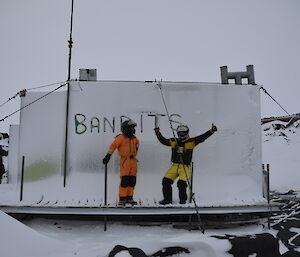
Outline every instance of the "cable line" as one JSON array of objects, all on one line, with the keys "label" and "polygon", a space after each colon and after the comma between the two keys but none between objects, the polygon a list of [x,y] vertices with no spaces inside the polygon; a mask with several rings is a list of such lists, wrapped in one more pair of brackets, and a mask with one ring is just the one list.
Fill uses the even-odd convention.
[{"label": "cable line", "polygon": [[[183,163],[183,158],[181,153],[179,153],[180,159],[181,165],[182,163],[183,168],[187,181],[188,186],[191,193],[191,197],[194,204],[196,213],[198,220],[199,228],[204,235],[205,228],[204,230],[204,225],[201,219],[199,212],[197,204],[195,200],[194,194],[191,190],[191,184],[188,177],[184,162]],[[175,135],[175,134],[171,120],[166,103],[164,97],[160,83],[155,84],[159,87],[162,99],[165,109],[172,132],[176,143],[176,147],[178,147],[178,140]]]},{"label": "cable line", "polygon": [[22,96],[22,94],[26,93],[26,91],[27,91],[43,88],[59,84],[66,83],[66,81],[61,81],[63,82],[60,82],[44,85],[31,88],[28,89],[24,89],[20,91],[11,97],[9,97],[9,99],[0,105],[0,109],[2,107],[9,102],[14,99],[19,95]]},{"label": "cable line", "polygon": [[19,95],[19,92],[15,94],[15,95],[11,97],[6,101],[0,105],[0,108],[6,104],[10,101],[15,98]]},{"label": "cable line", "polygon": [[292,115],[284,109],[281,104],[272,97],[262,85],[260,88],[261,89],[265,92],[263,93],[265,93],[279,106],[282,110],[290,116]]},{"label": "cable line", "polygon": [[32,90],[43,88],[49,87],[54,85],[66,83],[66,81],[63,81],[55,83],[39,86],[31,88],[28,88],[27,91]]},{"label": "cable line", "polygon": [[[2,122],[9,117],[17,113],[31,105],[36,102],[44,98],[54,92],[58,90],[67,84],[68,83],[65,83],[61,85],[53,90],[38,98],[24,106],[10,114],[1,119],[0,122]],[[24,91],[25,90],[21,91],[19,92],[26,92],[26,90]]]}]

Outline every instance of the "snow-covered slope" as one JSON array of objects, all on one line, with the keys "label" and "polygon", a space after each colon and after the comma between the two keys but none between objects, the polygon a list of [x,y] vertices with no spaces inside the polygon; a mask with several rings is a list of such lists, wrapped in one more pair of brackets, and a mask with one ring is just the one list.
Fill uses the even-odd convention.
[{"label": "snow-covered slope", "polygon": [[54,255],[59,253],[62,254],[66,252],[70,252],[72,248],[69,244],[65,244],[61,241],[52,239],[49,237],[43,235],[25,225],[9,216],[1,211],[0,212],[0,223],[1,227],[0,238],[1,243],[0,254],[1,257],[11,257],[22,256],[22,257],[49,256]]},{"label": "snow-covered slope", "polygon": [[300,190],[300,158],[299,154],[300,144],[300,128],[299,121],[296,121],[292,126],[286,127],[288,122],[277,121],[273,121],[262,125],[263,141],[263,163],[270,163],[270,180],[271,190],[282,191],[291,190],[289,189]]}]

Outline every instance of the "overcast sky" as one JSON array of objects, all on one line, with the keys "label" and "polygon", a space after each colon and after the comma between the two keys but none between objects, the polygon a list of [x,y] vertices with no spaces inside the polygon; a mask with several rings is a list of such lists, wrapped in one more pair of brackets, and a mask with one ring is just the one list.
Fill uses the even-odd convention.
[{"label": "overcast sky", "polygon": [[[256,82],[263,85],[276,100],[290,113],[300,112],[298,100],[300,91],[299,79],[300,63],[300,0],[253,0],[249,1],[237,0],[150,0],[113,0],[109,1],[97,0],[74,0],[73,49],[71,78],[78,78],[78,68],[97,68],[98,80],[152,80],[220,82],[220,66],[227,65],[230,71],[244,71],[249,63],[254,65]],[[0,64],[1,84],[0,105],[6,101],[21,89],[49,84],[67,80],[68,70],[68,46],[67,41],[69,37],[71,0],[0,0]],[[261,92],[262,116],[285,115],[283,111],[269,98]],[[19,97],[0,108],[0,119],[19,108]],[[0,123],[0,131],[8,131],[9,124],[18,124],[18,114]]]}]

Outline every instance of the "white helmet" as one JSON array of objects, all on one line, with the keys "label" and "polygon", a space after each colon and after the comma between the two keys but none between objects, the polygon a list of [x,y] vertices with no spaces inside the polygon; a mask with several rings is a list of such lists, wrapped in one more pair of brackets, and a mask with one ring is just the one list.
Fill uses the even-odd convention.
[{"label": "white helmet", "polygon": [[177,134],[180,139],[184,140],[188,138],[189,136],[189,130],[188,126],[184,125],[182,125],[182,124],[178,126],[176,132],[177,130]]}]

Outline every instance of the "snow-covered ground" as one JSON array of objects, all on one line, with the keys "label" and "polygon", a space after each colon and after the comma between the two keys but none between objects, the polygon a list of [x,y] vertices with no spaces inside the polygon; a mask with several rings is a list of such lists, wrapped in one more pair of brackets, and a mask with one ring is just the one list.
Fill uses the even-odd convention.
[{"label": "snow-covered ground", "polygon": [[[285,215],[278,216],[272,222],[272,226],[270,230],[263,224],[224,229],[207,229],[204,235],[198,230],[191,231],[173,228],[171,224],[156,226],[147,226],[127,225],[119,223],[109,223],[105,233],[102,221],[87,221],[69,220],[35,219],[23,220],[22,223],[1,212],[0,213],[0,256],[7,257],[27,256],[52,257],[62,256],[66,257],[77,256],[91,257],[114,256],[168,256],[172,253],[179,253],[175,256],[204,256],[208,257],[231,256],[300,256],[299,203],[295,203],[292,208],[288,206]],[[299,170],[300,160],[298,156],[300,143],[300,126],[296,125],[286,129],[274,124],[284,124],[281,122],[272,122],[262,126],[263,138],[263,163],[270,163],[271,169],[270,173],[271,189],[284,193],[290,190],[300,190],[300,175]],[[139,249],[130,249],[117,252],[118,249],[125,249],[125,247]],[[288,217],[293,223],[288,226]],[[242,247],[245,255],[240,255]],[[117,250],[114,255],[113,249]]]}]

